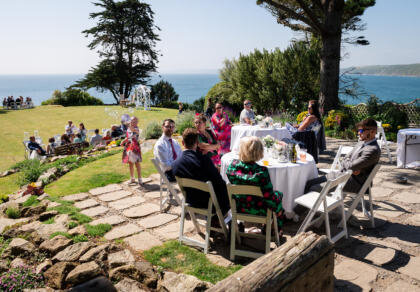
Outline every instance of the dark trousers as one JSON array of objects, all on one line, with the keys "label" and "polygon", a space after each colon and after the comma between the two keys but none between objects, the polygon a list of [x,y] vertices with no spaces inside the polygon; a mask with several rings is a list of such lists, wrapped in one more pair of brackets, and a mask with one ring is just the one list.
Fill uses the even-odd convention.
[{"label": "dark trousers", "polygon": [[326,182],[327,180],[326,176],[324,175],[310,180],[306,182],[304,193],[308,193],[310,191],[315,191],[319,192],[321,191],[323,186],[322,184]]},{"label": "dark trousers", "polygon": [[176,182],[176,179],[172,171],[173,170],[169,170],[165,172],[165,174],[167,178],[169,181],[170,182]]}]

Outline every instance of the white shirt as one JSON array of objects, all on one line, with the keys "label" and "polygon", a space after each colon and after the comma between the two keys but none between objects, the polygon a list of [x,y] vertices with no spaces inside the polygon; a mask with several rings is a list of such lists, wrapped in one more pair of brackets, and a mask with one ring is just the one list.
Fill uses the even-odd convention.
[{"label": "white shirt", "polygon": [[163,169],[163,171],[167,171],[171,169],[174,161],[172,149],[169,139],[172,139],[173,146],[176,154],[177,154],[177,158],[181,156],[182,152],[181,148],[176,139],[170,138],[166,136],[163,134],[157,141],[154,146],[154,156],[159,159],[160,162]]},{"label": "white shirt", "polygon": [[70,135],[75,133],[77,129],[72,123],[71,127],[70,125],[66,125],[65,127],[65,131],[67,135]]},{"label": "white shirt", "polygon": [[251,123],[253,123],[255,119],[255,115],[252,109],[248,110],[247,109],[243,109],[241,112],[240,117],[240,123],[242,124],[246,124],[245,119],[246,118],[250,119],[251,121]]}]

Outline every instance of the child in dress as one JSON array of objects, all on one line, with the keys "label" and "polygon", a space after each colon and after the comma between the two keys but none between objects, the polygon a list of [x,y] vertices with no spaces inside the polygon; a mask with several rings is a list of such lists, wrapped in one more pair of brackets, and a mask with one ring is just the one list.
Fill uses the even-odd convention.
[{"label": "child in dress", "polygon": [[123,140],[121,144],[124,148],[122,160],[123,163],[129,163],[130,176],[131,178],[130,183],[135,183],[134,169],[134,165],[136,166],[138,177],[138,182],[141,187],[143,186],[141,175],[141,171],[140,162],[142,162],[141,150],[139,142],[139,136],[138,119],[135,117],[131,117],[130,124],[127,130],[125,140]]}]

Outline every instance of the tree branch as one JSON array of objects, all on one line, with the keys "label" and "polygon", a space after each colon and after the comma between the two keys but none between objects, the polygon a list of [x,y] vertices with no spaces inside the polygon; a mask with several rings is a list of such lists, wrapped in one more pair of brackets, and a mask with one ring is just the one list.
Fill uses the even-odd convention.
[{"label": "tree branch", "polygon": [[281,18],[277,18],[277,22],[286,26],[290,28],[295,31],[299,31],[300,30],[312,33],[313,34],[317,32],[309,26],[307,26],[300,24],[293,24],[286,20]]},{"label": "tree branch", "polygon": [[319,29],[320,33],[326,32],[325,31],[325,30],[321,23],[320,23],[316,17],[306,4],[301,0],[296,0],[297,2],[304,11],[306,14],[310,19],[318,31]]},{"label": "tree branch", "polygon": [[289,14],[289,17],[303,22],[310,26],[314,25],[313,24],[309,19],[297,13],[293,10],[284,5],[274,1],[270,0],[262,0],[262,2],[266,2],[265,3],[274,7],[284,12],[285,13]]}]

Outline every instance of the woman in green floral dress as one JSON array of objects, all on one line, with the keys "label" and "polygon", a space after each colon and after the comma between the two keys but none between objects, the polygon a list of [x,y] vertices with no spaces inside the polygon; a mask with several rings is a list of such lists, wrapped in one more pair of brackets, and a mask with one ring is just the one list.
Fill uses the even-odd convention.
[{"label": "woman in green floral dress", "polygon": [[260,186],[263,197],[259,197],[247,195],[236,195],[235,197],[237,208],[237,212],[265,216],[267,213],[267,208],[271,209],[277,216],[278,226],[281,227],[283,223],[283,216],[284,210],[282,206],[282,192],[274,191],[271,181],[268,170],[265,166],[260,166],[255,162],[263,158],[263,145],[260,139],[256,137],[247,137],[242,139],[239,149],[239,158],[232,161],[227,170],[226,174],[231,184],[238,185],[249,185]]}]

